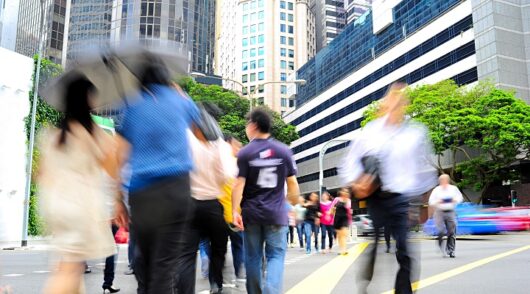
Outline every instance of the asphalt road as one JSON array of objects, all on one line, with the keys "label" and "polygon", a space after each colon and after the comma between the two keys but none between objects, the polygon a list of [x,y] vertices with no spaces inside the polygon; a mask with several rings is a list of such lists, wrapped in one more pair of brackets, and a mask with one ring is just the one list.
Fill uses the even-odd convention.
[{"label": "asphalt road", "polygon": [[[419,293],[445,294],[449,293],[484,294],[493,293],[525,294],[530,293],[530,233],[505,235],[473,236],[457,240],[457,255],[455,259],[443,258],[437,249],[434,240],[418,239],[413,240],[416,256],[421,258],[421,272],[418,276],[420,283],[415,284]],[[357,284],[356,277],[371,246],[361,240],[358,244],[351,243],[350,255],[343,257],[335,253],[306,255],[304,251],[298,248],[290,248],[286,260],[284,286],[285,292],[290,294],[327,293],[357,293]],[[49,263],[54,259],[53,254],[39,247],[30,250],[0,251],[0,287],[8,285],[12,288],[12,293],[30,294],[41,293],[50,271]],[[392,290],[397,266],[394,254],[385,253],[382,245],[380,249],[376,266],[376,275],[369,288],[369,293],[384,293]],[[127,265],[126,247],[121,247],[117,265],[115,285],[123,290],[119,293],[135,293],[136,284],[134,277],[124,275]],[[103,260],[89,261],[93,271],[85,276],[86,293],[102,293],[101,286],[103,279]],[[226,293],[245,293],[244,286],[235,282],[229,253],[225,275]],[[208,293],[208,282],[197,274],[197,292]]]}]

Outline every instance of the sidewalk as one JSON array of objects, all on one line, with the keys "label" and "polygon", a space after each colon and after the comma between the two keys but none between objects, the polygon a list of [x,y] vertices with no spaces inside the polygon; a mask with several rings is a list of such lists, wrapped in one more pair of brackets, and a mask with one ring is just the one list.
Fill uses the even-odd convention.
[{"label": "sidewalk", "polygon": [[30,236],[32,237],[28,237],[28,242],[26,247],[21,247],[21,243],[19,242],[0,242],[0,249],[3,250],[48,250],[50,247],[49,243],[52,237],[48,236]]}]

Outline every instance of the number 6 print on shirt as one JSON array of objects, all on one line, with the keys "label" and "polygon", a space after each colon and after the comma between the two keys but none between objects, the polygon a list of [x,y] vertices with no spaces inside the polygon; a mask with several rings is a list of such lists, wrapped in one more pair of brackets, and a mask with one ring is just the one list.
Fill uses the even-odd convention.
[{"label": "number 6 print on shirt", "polygon": [[258,175],[257,184],[262,188],[275,188],[277,185],[278,181],[278,177],[276,173],[277,167],[267,167],[265,168],[261,168]]}]

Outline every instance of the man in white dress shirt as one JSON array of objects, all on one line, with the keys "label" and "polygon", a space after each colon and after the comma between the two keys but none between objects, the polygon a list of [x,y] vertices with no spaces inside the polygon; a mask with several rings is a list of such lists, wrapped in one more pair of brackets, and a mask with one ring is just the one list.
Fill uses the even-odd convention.
[{"label": "man in white dress shirt", "polygon": [[[396,241],[396,256],[400,267],[396,277],[395,286],[395,293],[412,293],[411,284],[412,265],[411,254],[407,239],[409,228],[409,204],[412,199],[427,192],[436,185],[436,174],[434,168],[428,164],[429,157],[432,152],[425,127],[421,124],[408,120],[405,116],[405,111],[409,101],[402,91],[406,88],[406,83],[394,83],[390,88],[380,107],[379,118],[369,123],[360,131],[359,136],[352,141],[349,153],[343,162],[340,172],[344,184],[351,187],[356,197],[361,198],[371,193],[367,200],[369,212],[373,220],[376,241],[383,227],[389,228],[393,237]],[[366,293],[366,288],[373,277],[373,272],[377,248],[377,242],[375,242],[370,257],[370,261],[366,269],[362,272],[359,293]],[[371,182],[365,179],[370,177],[378,178],[376,188],[368,188]]]},{"label": "man in white dress shirt", "polygon": [[[455,247],[456,219],[455,208],[457,204],[463,201],[462,194],[456,186],[450,184],[450,177],[446,174],[442,174],[439,178],[440,185],[433,190],[429,199],[429,205],[435,208],[434,217],[438,234],[438,244],[443,254],[447,254],[450,258],[455,258],[455,253],[454,255]],[[447,234],[447,244],[445,250],[442,247],[444,234]]]}]

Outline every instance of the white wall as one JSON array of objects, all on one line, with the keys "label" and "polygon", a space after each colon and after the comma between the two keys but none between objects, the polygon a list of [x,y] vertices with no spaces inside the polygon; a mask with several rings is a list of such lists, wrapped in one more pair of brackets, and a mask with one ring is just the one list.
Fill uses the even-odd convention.
[{"label": "white wall", "polygon": [[0,94],[0,242],[13,242],[20,241],[22,236],[23,203],[25,192],[25,182],[26,154],[27,150],[24,118],[28,115],[30,107],[28,98],[31,82],[33,67],[33,60],[15,52],[0,48]]},{"label": "white wall", "polygon": [[0,47],[2,47],[11,50],[15,50],[17,30],[18,19],[19,9],[19,4],[20,0],[0,0],[0,5],[5,2],[5,8],[0,8]]}]

